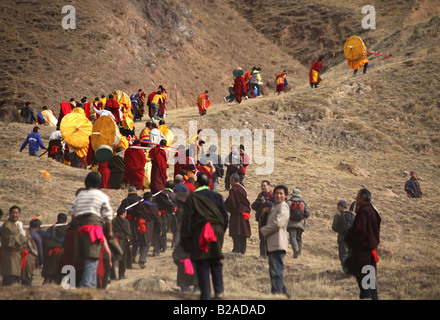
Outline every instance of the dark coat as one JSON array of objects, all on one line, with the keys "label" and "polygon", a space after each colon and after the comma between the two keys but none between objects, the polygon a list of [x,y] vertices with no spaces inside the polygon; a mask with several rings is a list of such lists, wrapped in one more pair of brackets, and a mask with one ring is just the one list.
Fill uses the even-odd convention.
[{"label": "dark coat", "polygon": [[[225,229],[225,218],[227,222],[227,214],[220,194],[206,190],[194,192],[188,196],[185,204],[182,224],[181,229],[181,244],[185,252],[189,253],[192,261],[211,259],[223,259],[222,249]],[[199,247],[199,237],[203,228],[207,222],[210,222],[217,241],[209,243],[208,252],[202,251]]]},{"label": "dark coat", "polygon": [[372,253],[372,250],[377,248],[380,242],[380,226],[381,218],[379,214],[369,202],[360,206],[353,224],[345,237],[345,242],[352,251],[351,255],[347,261],[348,273],[357,276],[363,275],[361,271],[364,266],[369,265],[376,267],[376,262]]},{"label": "dark coat", "polygon": [[407,192],[408,196],[408,197],[415,198],[419,198],[422,196],[422,192],[420,186],[420,184],[418,180],[411,177],[405,184],[405,191]]},{"label": "dark coat", "polygon": [[[135,206],[133,211],[133,215],[135,219],[139,222],[140,219],[146,220],[145,221],[147,231],[146,236],[146,242],[155,246],[158,240],[160,232],[162,231],[163,220],[159,214],[158,209],[156,205],[146,201],[143,201]],[[142,236],[139,234],[138,232],[138,236]]]},{"label": "dark coat", "polygon": [[252,236],[251,235],[250,220],[245,220],[243,214],[244,213],[250,213],[251,209],[249,199],[248,201],[247,193],[245,188],[239,184],[236,184],[231,187],[229,191],[229,195],[225,202],[225,206],[227,210],[230,214],[229,223],[229,235],[231,236],[240,235],[248,237]]},{"label": "dark coat", "polygon": [[[62,226],[55,226],[55,237],[52,239],[43,239],[44,264],[42,270],[42,276],[47,277],[56,275],[58,270],[58,266],[61,256],[61,251],[63,248],[63,244],[64,238],[66,234],[68,226],[64,225]],[[51,234],[53,227],[50,227],[46,232]]]},{"label": "dark coat", "polygon": [[125,162],[123,157],[115,155],[107,161],[107,165],[110,170],[110,178],[109,185],[110,189],[120,189],[121,186],[123,182],[125,167]]},{"label": "dark coat", "polygon": [[[117,239],[117,241],[119,244],[124,254],[130,243],[131,239],[131,234],[130,225],[129,221],[123,218],[119,215],[112,220],[112,228],[114,235]],[[120,259],[117,259],[122,257],[115,257],[115,261]]]}]

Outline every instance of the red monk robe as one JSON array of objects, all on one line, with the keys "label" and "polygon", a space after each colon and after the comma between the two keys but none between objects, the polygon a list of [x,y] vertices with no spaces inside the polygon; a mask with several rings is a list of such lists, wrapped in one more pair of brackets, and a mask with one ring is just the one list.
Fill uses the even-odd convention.
[{"label": "red monk robe", "polygon": [[121,121],[119,109],[120,109],[119,103],[113,98],[110,98],[106,101],[105,108],[110,108],[110,110],[112,113],[115,119],[116,124],[117,123]]},{"label": "red monk robe", "polygon": [[123,183],[129,184],[132,186],[136,187],[137,190],[143,190],[144,188],[143,183],[145,171],[144,170],[146,162],[145,154],[142,149],[128,148],[125,152],[124,158],[125,162],[125,169],[124,174]]},{"label": "red monk robe", "polygon": [[[92,102],[93,106],[93,108],[95,108],[97,110],[102,110],[103,108],[103,103],[100,101],[96,101],[96,100]],[[95,113],[96,114],[96,118],[97,120],[100,116],[99,114]]]},{"label": "red monk robe", "polygon": [[321,61],[318,60],[313,63],[312,62],[311,68],[309,72],[309,80],[310,84],[318,85],[317,84],[321,81],[321,78],[319,76],[319,72],[321,71],[322,65]]},{"label": "red monk robe", "polygon": [[154,194],[164,189],[166,184],[167,178],[167,166],[168,168],[167,160],[167,156],[165,150],[163,150],[161,146],[156,146],[149,151],[149,156],[152,160],[151,177],[150,189],[153,195]]},{"label": "red monk robe", "polygon": [[58,129],[64,116],[72,112],[72,111],[76,106],[76,104],[74,104],[67,102],[61,102],[60,105],[60,111],[58,121]]},{"label": "red monk robe", "polygon": [[196,170],[199,172],[202,172],[206,174],[209,178],[209,190],[211,190],[213,189],[212,176],[213,176],[212,172],[212,168],[209,168],[211,167],[204,165],[200,165],[200,164],[196,166]]},{"label": "red monk robe", "polygon": [[205,115],[207,111],[207,110],[211,105],[212,104],[209,100],[208,94],[205,92],[206,93],[199,94],[197,98],[197,103],[199,110],[199,114],[201,115]]},{"label": "red monk robe", "polygon": [[100,161],[98,167],[98,172],[100,173],[101,177],[101,189],[109,189],[110,187],[109,183],[110,175],[110,170],[107,165],[107,161]]},{"label": "red monk robe", "polygon": [[166,91],[163,87],[162,89],[162,102],[160,106],[159,105],[158,113],[158,117],[163,118],[166,113],[166,102],[167,96]]},{"label": "red monk robe", "polygon": [[283,73],[277,76],[276,79],[276,91],[278,94],[284,91],[285,87],[285,84],[286,72],[283,72]]},{"label": "red monk robe", "polygon": [[243,76],[238,76],[240,77],[236,77],[234,81],[234,87],[235,97],[238,103],[241,103],[242,99],[242,97],[246,95],[247,91],[246,92],[246,87],[245,80]]}]

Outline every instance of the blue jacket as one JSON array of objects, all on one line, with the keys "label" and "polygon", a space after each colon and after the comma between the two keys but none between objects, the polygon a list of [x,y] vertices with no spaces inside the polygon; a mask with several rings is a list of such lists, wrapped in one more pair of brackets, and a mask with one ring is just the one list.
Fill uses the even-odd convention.
[{"label": "blue jacket", "polygon": [[26,147],[29,142],[29,151],[39,151],[39,147],[46,150],[46,148],[43,144],[40,135],[37,133],[30,133],[24,142],[20,149],[20,152]]},{"label": "blue jacket", "polygon": [[419,198],[422,196],[422,192],[420,188],[420,183],[412,177],[405,183],[405,191],[407,192],[409,197],[414,198]]}]

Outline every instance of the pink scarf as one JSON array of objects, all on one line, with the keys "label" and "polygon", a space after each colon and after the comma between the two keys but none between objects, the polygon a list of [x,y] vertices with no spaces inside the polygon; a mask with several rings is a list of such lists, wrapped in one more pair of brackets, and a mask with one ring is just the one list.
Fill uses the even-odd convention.
[{"label": "pink scarf", "polygon": [[185,263],[184,264],[185,273],[189,275],[193,275],[194,273],[193,265],[192,264],[190,259],[188,257],[187,259],[181,260],[179,261],[181,262]]},{"label": "pink scarf", "polygon": [[213,230],[210,222],[207,222],[202,229],[202,230],[199,237],[199,247],[201,251],[208,252],[209,244],[209,242],[216,242],[217,240]]},{"label": "pink scarf", "polygon": [[82,235],[87,232],[88,233],[90,237],[91,243],[93,243],[97,240],[100,240],[101,243],[105,242],[104,241],[104,234],[101,226],[99,225],[84,225],[80,227],[78,231],[79,235]]}]

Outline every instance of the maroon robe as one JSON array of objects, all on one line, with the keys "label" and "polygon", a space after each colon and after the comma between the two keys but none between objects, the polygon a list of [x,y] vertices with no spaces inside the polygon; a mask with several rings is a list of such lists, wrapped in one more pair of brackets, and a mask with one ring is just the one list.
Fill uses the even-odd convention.
[{"label": "maroon robe", "polygon": [[250,237],[251,235],[250,219],[245,220],[243,213],[246,213],[250,215],[251,210],[250,203],[247,196],[247,192],[245,188],[238,183],[230,188],[228,197],[225,201],[225,206],[227,210],[230,214],[229,223],[229,235],[231,236],[240,235]]},{"label": "maroon robe", "polygon": [[164,189],[166,184],[167,178],[167,166],[168,168],[166,152],[162,150],[160,146],[157,146],[149,151],[149,156],[152,160],[151,176],[150,191],[154,194]]},{"label": "maroon robe", "polygon": [[247,94],[245,80],[243,76],[238,76],[240,77],[236,77],[234,81],[234,87],[235,97],[238,102],[241,103],[242,99],[243,96]]},{"label": "maroon robe", "polygon": [[99,162],[98,168],[98,172],[101,174],[101,189],[108,189],[110,188],[109,184],[110,174],[110,170],[107,165],[107,161],[101,161],[103,162]]},{"label": "maroon robe", "polygon": [[376,268],[375,254],[375,250],[378,246],[380,241],[380,225],[381,219],[379,215],[371,204],[367,203],[359,207],[359,211],[357,211],[355,219],[344,240],[350,249],[352,250],[351,255],[347,261],[348,273],[355,276],[359,276],[362,275],[362,268],[367,265],[370,265]]},{"label": "maroon robe", "polygon": [[116,124],[117,123],[121,121],[120,114],[120,108],[119,103],[113,98],[111,98],[106,101],[105,108],[110,108],[110,110],[112,113],[115,119]]},{"label": "maroon robe", "polygon": [[145,173],[145,169],[146,159],[143,149],[128,148],[125,152],[124,158],[125,162],[125,168],[123,182],[128,183],[133,186],[138,190],[143,190],[144,188],[143,182]]}]

